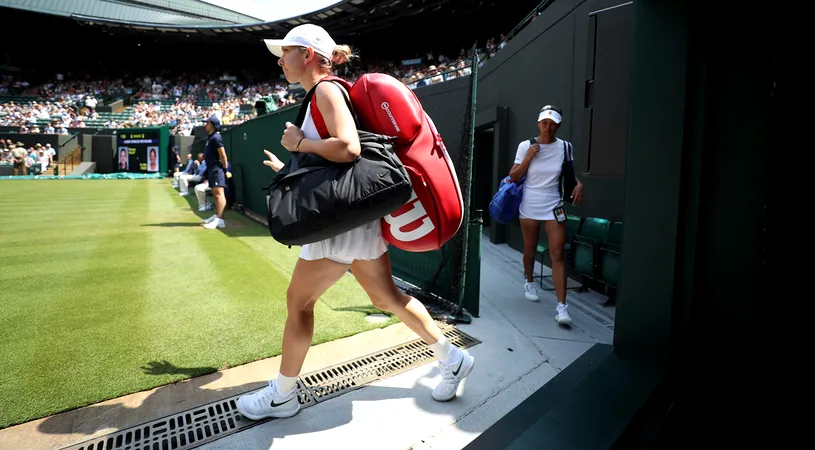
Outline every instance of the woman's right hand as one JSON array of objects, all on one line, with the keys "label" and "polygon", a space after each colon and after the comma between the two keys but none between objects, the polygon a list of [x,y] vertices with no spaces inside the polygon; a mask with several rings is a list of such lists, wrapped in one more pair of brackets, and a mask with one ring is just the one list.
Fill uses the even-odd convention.
[{"label": "woman's right hand", "polygon": [[283,168],[285,164],[280,161],[278,157],[277,157],[272,153],[265,149],[264,148],[264,152],[268,159],[263,161],[264,165],[271,167],[275,172],[279,172]]},{"label": "woman's right hand", "polygon": [[529,148],[526,155],[526,159],[531,161],[532,158],[539,152],[540,146],[540,145],[536,143],[537,144],[532,144]]}]

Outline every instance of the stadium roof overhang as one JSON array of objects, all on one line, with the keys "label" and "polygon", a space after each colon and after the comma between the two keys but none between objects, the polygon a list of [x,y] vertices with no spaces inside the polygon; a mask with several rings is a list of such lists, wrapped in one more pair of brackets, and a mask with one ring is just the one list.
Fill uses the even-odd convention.
[{"label": "stadium roof overhang", "polygon": [[312,23],[326,28],[339,43],[346,38],[388,28],[396,23],[404,23],[412,19],[426,20],[428,14],[443,16],[450,20],[455,20],[456,11],[463,12],[472,12],[484,9],[494,1],[448,0],[345,0],[326,8],[296,17],[274,22],[266,22],[246,24],[192,25],[177,25],[121,21],[75,14],[69,16],[80,24],[126,30],[184,35],[203,39],[215,38],[239,41],[248,41],[284,35],[288,30],[305,23]]}]

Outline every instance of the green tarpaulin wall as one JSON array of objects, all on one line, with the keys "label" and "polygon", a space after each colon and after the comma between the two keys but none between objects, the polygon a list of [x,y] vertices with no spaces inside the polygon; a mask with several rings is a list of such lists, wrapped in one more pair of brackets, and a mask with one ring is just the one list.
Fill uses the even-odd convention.
[{"label": "green tarpaulin wall", "polygon": [[87,174],[75,176],[36,175],[14,176],[8,176],[0,177],[0,180],[86,180],[131,179],[159,179],[163,178],[167,175],[163,173],[122,173],[100,174],[91,173],[93,174]]},{"label": "green tarpaulin wall", "polygon": [[[271,168],[263,164],[265,156],[262,150],[266,149],[273,153],[285,163],[290,159],[290,153],[281,146],[280,141],[287,122],[296,122],[298,106],[278,110],[247,122],[222,133],[223,141],[233,168],[236,186],[236,200],[248,210],[262,217],[266,216],[266,194],[263,190],[272,180],[274,173]],[[407,252],[391,247],[389,251],[395,276],[416,286],[450,301],[457,302],[457,293],[453,292],[453,269],[452,258],[454,253],[450,247],[456,240],[451,240],[441,250],[421,253]],[[441,268],[439,275],[435,276]]]}]

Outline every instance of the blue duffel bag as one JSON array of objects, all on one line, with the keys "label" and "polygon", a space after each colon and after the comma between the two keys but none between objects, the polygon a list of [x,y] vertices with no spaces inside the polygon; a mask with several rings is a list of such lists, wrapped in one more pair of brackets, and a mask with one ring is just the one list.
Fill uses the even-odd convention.
[{"label": "blue duffel bag", "polygon": [[489,206],[489,213],[494,221],[504,224],[508,224],[518,217],[523,190],[524,176],[517,182],[512,182],[510,177],[508,176],[501,181],[497,192],[493,197]]}]

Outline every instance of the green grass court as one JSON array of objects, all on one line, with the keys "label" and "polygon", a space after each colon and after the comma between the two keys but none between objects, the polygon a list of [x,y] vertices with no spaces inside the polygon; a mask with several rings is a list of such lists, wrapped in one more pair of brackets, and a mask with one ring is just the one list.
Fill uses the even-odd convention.
[{"label": "green grass court", "polygon": [[[226,230],[204,230],[199,223],[206,215],[189,208],[195,197],[180,198],[167,180],[0,181],[0,303],[3,309],[0,319],[0,428],[74,408],[279,354],[285,318],[285,292],[300,248],[277,244],[264,227],[229,210]],[[314,344],[329,341],[393,323],[373,325],[365,322],[365,315],[377,312],[352,276],[348,274],[317,303]],[[198,369],[175,374],[152,375],[144,368],[164,360],[177,367]]]}]

